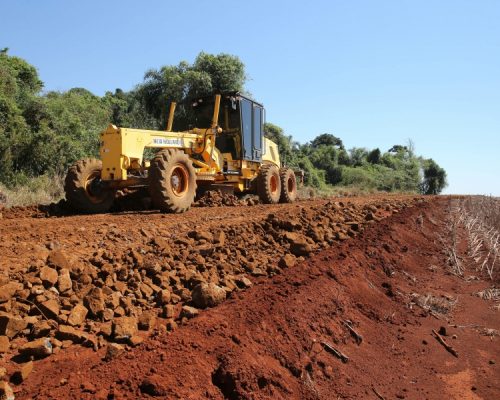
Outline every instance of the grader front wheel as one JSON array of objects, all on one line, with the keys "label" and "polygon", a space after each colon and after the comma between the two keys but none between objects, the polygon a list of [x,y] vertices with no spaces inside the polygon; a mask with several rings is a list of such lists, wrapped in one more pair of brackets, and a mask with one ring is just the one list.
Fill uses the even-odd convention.
[{"label": "grader front wheel", "polygon": [[78,161],[69,168],[65,181],[64,188],[67,201],[72,208],[84,213],[102,213],[108,211],[111,207],[113,203],[115,195],[113,190],[103,188],[99,185],[102,167],[102,161],[95,159],[83,159]]},{"label": "grader front wheel", "polygon": [[257,183],[257,187],[258,193],[260,200],[264,203],[271,204],[275,204],[279,202],[281,193],[281,183],[280,176],[278,168],[274,165],[263,165],[260,170]]},{"label": "grader front wheel", "polygon": [[191,206],[194,201],[196,190],[196,173],[190,159],[184,152],[174,149],[167,149],[158,152],[151,162],[149,173],[149,190],[153,204],[161,210],[165,212],[180,213],[187,211]]}]

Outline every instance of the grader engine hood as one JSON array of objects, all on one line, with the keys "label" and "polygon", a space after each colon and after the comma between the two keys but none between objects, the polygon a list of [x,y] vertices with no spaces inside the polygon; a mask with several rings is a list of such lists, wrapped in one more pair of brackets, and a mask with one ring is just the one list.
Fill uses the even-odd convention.
[{"label": "grader engine hood", "polygon": [[101,137],[100,154],[103,165],[101,176],[101,180],[106,181],[121,181],[127,179],[127,168],[139,169],[143,160],[144,149],[149,147],[154,148],[177,148],[186,150],[190,150],[193,146],[198,136],[195,134],[187,132],[166,132],[149,130],[125,128],[120,128],[110,124],[106,130],[101,133]]}]

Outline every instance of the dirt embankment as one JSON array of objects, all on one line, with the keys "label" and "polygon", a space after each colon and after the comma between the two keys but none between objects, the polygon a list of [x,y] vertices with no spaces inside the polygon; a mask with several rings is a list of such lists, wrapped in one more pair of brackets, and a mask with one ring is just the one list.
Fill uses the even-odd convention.
[{"label": "dirt embankment", "polygon": [[[153,311],[164,319],[167,305],[174,313],[169,319],[152,322],[151,337],[137,347],[130,347],[130,337],[117,338],[116,308],[110,321],[105,321],[105,314],[88,314],[87,321],[74,327],[105,346],[99,350],[75,346],[34,363],[34,371],[24,383],[17,387],[17,398],[193,398],[279,398],[288,399],[375,398],[439,399],[444,398],[497,398],[500,352],[495,330],[500,329],[497,312],[490,303],[472,295],[490,284],[481,280],[468,281],[449,275],[443,248],[448,199],[439,199],[427,202],[407,198],[347,203],[337,201],[305,203],[289,207],[270,208],[250,207],[244,209],[255,211],[247,218],[233,215],[240,223],[216,229],[211,224],[216,213],[197,229],[180,229],[164,239],[169,251],[161,252],[155,240],[155,216],[150,215],[152,236],[134,235],[136,245],[147,252],[135,256],[124,246],[118,244],[128,236],[102,242],[116,245],[112,254],[129,271],[137,270],[143,284],[157,276],[146,265],[153,256],[161,266],[170,264],[168,286],[170,299],[164,307],[155,295],[150,300],[132,285],[140,280],[123,279],[130,293],[137,295],[130,309],[136,311],[139,324],[144,310]],[[218,289],[202,293],[202,283],[212,283],[223,290],[227,301],[190,319],[180,305],[217,299]],[[91,261],[85,267],[98,269],[95,275],[88,273],[87,287],[116,290],[101,273],[102,267]],[[113,355],[98,337],[127,342],[127,350],[118,349]],[[433,328],[457,352],[458,358],[451,354],[432,334]],[[81,301],[78,276],[70,274],[74,295]],[[235,276],[233,290],[221,276]],[[83,262],[83,249],[77,249],[75,260]],[[40,269],[26,273],[40,279]],[[60,312],[57,321],[60,327],[66,313]],[[59,337],[55,326],[46,335]],[[102,331],[102,326],[110,326],[109,337]],[[23,343],[26,330],[14,342]],[[195,273],[187,279],[184,270]],[[169,279],[173,270],[178,279]],[[49,251],[46,266],[51,266]],[[166,334],[165,325],[174,331]],[[104,310],[110,307],[104,299]],[[143,256],[141,268],[138,256]]]}]

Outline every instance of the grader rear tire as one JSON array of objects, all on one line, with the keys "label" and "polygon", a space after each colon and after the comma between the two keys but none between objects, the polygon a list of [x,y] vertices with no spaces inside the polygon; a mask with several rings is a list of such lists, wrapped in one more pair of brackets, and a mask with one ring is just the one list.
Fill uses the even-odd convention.
[{"label": "grader rear tire", "polygon": [[281,189],[281,193],[280,202],[283,203],[291,203],[295,201],[297,197],[297,186],[296,177],[294,171],[288,168],[284,168],[280,170]]},{"label": "grader rear tire", "polygon": [[258,196],[263,203],[271,204],[275,204],[279,202],[281,193],[281,184],[279,170],[277,166],[273,165],[264,165],[261,166],[258,178],[257,185]]},{"label": "grader rear tire", "polygon": [[176,149],[166,149],[158,152],[151,162],[149,173],[149,190],[153,204],[163,212],[180,213],[187,211],[191,206],[194,201],[196,193],[196,172],[188,155],[181,151]]},{"label": "grader rear tire", "polygon": [[100,189],[96,184],[100,179],[102,167],[102,160],[93,159],[89,158],[80,160],[70,167],[66,176],[64,187],[66,198],[71,207],[83,213],[102,213],[107,211],[111,208],[116,193],[112,190]]}]

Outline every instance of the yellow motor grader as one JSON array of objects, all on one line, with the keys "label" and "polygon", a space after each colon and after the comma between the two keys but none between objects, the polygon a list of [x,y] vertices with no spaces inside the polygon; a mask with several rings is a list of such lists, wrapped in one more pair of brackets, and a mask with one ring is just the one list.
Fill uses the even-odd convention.
[{"label": "yellow motor grader", "polygon": [[[229,189],[237,193],[256,193],[263,203],[293,202],[297,195],[297,183],[293,170],[281,167],[278,146],[263,135],[264,109],[262,105],[238,92],[234,92],[196,99],[188,105],[194,123],[185,130],[172,131],[176,104],[171,102],[166,131],[159,131],[116,127],[111,124],[100,135],[100,159],[82,159],[69,168],[65,181],[66,199],[73,208],[84,213],[99,213],[108,211],[112,206],[117,190],[147,188],[154,206],[164,212],[181,213],[189,209],[195,199],[197,188],[207,190],[215,188],[225,191]],[[153,149],[157,152],[150,161],[144,160],[145,149]]]}]

